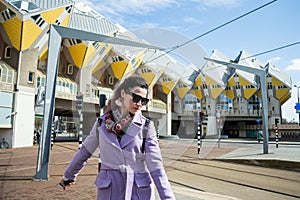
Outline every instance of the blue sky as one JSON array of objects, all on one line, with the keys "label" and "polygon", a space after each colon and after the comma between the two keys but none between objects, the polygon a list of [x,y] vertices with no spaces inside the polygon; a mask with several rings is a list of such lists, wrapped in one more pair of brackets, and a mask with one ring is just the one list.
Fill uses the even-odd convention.
[{"label": "blue sky", "polygon": [[[129,30],[145,28],[160,28],[178,32],[183,35],[188,39],[194,38],[212,29],[263,5],[272,0],[118,0],[76,0],[76,2],[84,2],[105,17]],[[300,4],[300,0],[278,0],[257,11],[238,20],[196,40],[197,43],[210,55],[213,50],[218,49],[232,60],[238,55],[241,50],[245,50],[252,55],[264,52],[269,50],[300,41],[300,28],[299,24],[300,16],[299,12]],[[300,85],[300,44],[294,46],[256,57],[264,63],[270,61],[283,72],[291,76],[292,84]],[[295,112],[294,106],[297,99],[297,91],[294,87],[292,90],[292,97],[288,102],[283,105],[283,118],[298,121],[298,116]],[[175,43],[172,46],[180,45]]]}]

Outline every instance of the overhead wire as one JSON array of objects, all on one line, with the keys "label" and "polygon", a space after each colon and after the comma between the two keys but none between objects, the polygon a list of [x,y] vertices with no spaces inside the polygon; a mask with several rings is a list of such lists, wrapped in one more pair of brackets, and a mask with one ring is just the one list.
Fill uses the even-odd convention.
[{"label": "overhead wire", "polygon": [[[161,57],[166,55],[179,48],[190,43],[191,42],[196,40],[223,27],[248,15],[265,7],[277,1],[278,0],[273,0],[248,12],[233,19],[214,28],[198,36],[179,45],[169,48],[170,50],[167,51],[156,57],[151,60],[149,60],[154,54],[145,62],[145,64],[149,63]],[[283,49],[300,44],[300,41],[296,42],[279,47],[275,48],[259,53],[253,55],[245,58],[239,59],[241,60],[245,60],[250,58],[259,56],[265,54]],[[193,75],[199,74],[204,70],[198,70],[185,77],[181,77],[181,79],[190,77]],[[223,67],[221,65],[217,67],[215,67],[212,69],[205,70],[205,72],[208,71],[221,67]]]},{"label": "overhead wire", "polygon": [[[181,44],[173,47],[169,48],[170,50],[167,51],[149,61],[149,60],[145,63],[147,63],[151,62],[161,57],[166,54],[168,54],[173,51],[185,45],[202,37],[219,29],[244,17],[267,6],[277,1],[278,0],[274,0],[272,1],[271,1],[250,11],[231,20],[216,27],[196,37]],[[168,49],[167,47],[166,49]]]},{"label": "overhead wire", "polygon": [[[240,61],[248,59],[255,57],[261,56],[261,55],[269,53],[280,50],[291,47],[292,46],[299,45],[300,43],[300,41],[296,42],[285,45],[279,47],[264,51],[260,53],[258,53],[248,57],[242,58],[238,61]],[[184,77],[181,78],[187,78],[193,75],[200,74],[202,72],[207,72],[224,66],[228,66],[226,64],[224,65],[219,65],[213,68],[208,69],[204,70],[199,69],[199,70],[192,73],[188,76]]]},{"label": "overhead wire", "polygon": [[242,59],[243,60],[250,58],[259,56],[265,54],[275,51],[290,47],[296,45],[300,44],[300,41],[299,41],[297,42],[296,42],[282,46],[277,48],[272,48],[274,49],[269,50],[256,54],[253,55]]},{"label": "overhead wire", "polygon": [[[151,60],[148,59],[145,63],[146,64],[155,60],[165,55],[170,53],[175,50],[181,47],[190,43],[191,42],[196,40],[200,38],[227,25],[244,17],[250,14],[267,6],[277,1],[278,0],[273,0],[246,13],[231,20],[204,33],[198,36],[179,45],[169,48],[171,50],[169,50],[162,54],[156,57]],[[240,60],[244,60],[255,57],[265,54],[269,53],[286,48],[300,44],[300,41],[299,41],[297,42],[296,42],[279,47],[259,53],[253,55],[245,58],[240,59]],[[198,70],[186,77],[182,77],[182,78],[186,78],[196,74],[198,74],[203,71],[202,70]],[[215,68],[207,70],[204,71],[209,71],[217,68],[219,67],[215,67]],[[152,57],[154,54],[151,56]]]},{"label": "overhead wire", "polygon": [[[279,47],[275,48],[265,51],[264,51],[260,53],[255,54],[248,57],[243,58],[238,61],[244,60],[255,57],[261,56],[261,55],[269,53],[283,49],[293,46],[298,45],[300,44],[300,41],[292,43]],[[209,70],[205,70],[205,72],[208,71],[213,70],[211,69]],[[218,67],[214,67],[217,68],[218,68]],[[220,67],[222,66],[218,66]],[[200,71],[202,71],[201,69]]]}]

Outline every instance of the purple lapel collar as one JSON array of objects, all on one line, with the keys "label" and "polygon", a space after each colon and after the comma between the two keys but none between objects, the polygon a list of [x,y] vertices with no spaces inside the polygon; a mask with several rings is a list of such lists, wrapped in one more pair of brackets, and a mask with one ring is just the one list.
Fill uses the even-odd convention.
[{"label": "purple lapel collar", "polygon": [[142,125],[144,122],[141,111],[140,113],[139,111],[138,113],[136,113],[133,119],[131,124],[128,129],[127,133],[123,135],[120,143],[120,147],[123,148],[133,141],[136,135],[141,132]]},{"label": "purple lapel collar", "polygon": [[120,145],[118,141],[117,136],[113,133],[107,131],[105,126],[105,122],[103,122],[100,128],[104,134],[105,139],[107,139],[110,143],[115,144],[116,147],[120,147]]}]

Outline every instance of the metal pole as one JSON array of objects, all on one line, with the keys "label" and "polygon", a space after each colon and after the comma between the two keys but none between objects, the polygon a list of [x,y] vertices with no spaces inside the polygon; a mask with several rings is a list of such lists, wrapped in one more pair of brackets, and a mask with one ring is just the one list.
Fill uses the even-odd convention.
[{"label": "metal pole", "polygon": [[268,154],[269,150],[269,142],[268,125],[268,95],[266,86],[267,84],[266,78],[266,74],[261,74],[263,75],[260,75],[261,88],[262,100],[263,113],[262,117],[263,133],[263,152],[264,154]]},{"label": "metal pole", "polygon": [[202,128],[201,124],[202,124],[201,116],[201,112],[199,112],[197,125],[197,138],[198,142],[197,140],[198,144],[198,154],[200,154],[201,144],[201,134]]},{"label": "metal pole", "polygon": [[159,143],[159,121],[157,121],[157,140]]},{"label": "metal pole", "polygon": [[58,71],[58,60],[60,51],[59,51],[62,39],[58,32],[51,25],[50,27],[49,41],[48,48],[48,63],[47,67],[46,80],[46,87],[45,96],[43,125],[42,127],[43,129],[41,133],[37,162],[36,173],[32,180],[48,180],[48,172],[50,156],[50,151],[52,120],[54,115],[55,99],[56,79]]},{"label": "metal pole", "polygon": [[[297,91],[298,103],[300,103],[299,90],[300,86],[298,86],[294,85],[297,87]],[[298,123],[300,127],[300,113],[298,113],[299,116],[299,120]]]},{"label": "metal pole", "polygon": [[83,112],[82,110],[78,110],[80,116],[79,127],[78,140],[79,144],[78,149],[80,149],[82,145],[83,137]]},{"label": "metal pole", "polygon": [[54,141],[55,127],[54,129],[55,124],[54,126],[54,119],[52,123],[52,128],[51,141],[51,151],[53,149]]},{"label": "metal pole", "polygon": [[259,133],[260,135],[259,129],[260,121],[261,120],[257,119],[257,124],[258,122],[257,129],[257,138],[259,144],[260,142],[260,137]]},{"label": "metal pole", "polygon": [[276,122],[275,124],[276,128],[275,126],[276,139],[276,148],[278,148],[278,126]]},{"label": "metal pole", "polygon": [[[98,119],[98,123],[97,130],[98,135],[99,135],[98,128],[101,127],[102,122],[101,118],[104,112],[104,109],[100,107],[102,106],[100,105],[99,104],[100,110],[100,115]],[[100,155],[100,151],[99,150],[98,161],[98,174],[100,172],[101,168],[101,163],[102,163]],[[99,139],[98,137],[97,139]]]},{"label": "metal pole", "polygon": [[220,148],[220,141],[221,137],[220,130],[220,124],[218,122],[218,148]]},{"label": "metal pole", "polygon": [[83,127],[83,109],[84,103],[83,98],[83,94],[79,94],[77,95],[76,96],[76,109],[78,110],[79,118],[79,123],[78,138],[78,142],[79,144],[78,149],[80,149],[82,145]]},{"label": "metal pole", "polygon": [[221,126],[221,116],[220,112],[217,112],[216,115],[217,131],[218,131],[218,148],[220,148],[220,144],[221,134],[221,129],[220,124]]},{"label": "metal pole", "polygon": [[[102,123],[102,119],[101,118],[104,113],[104,108],[106,104],[106,101],[107,99],[105,94],[100,94],[99,97],[99,101],[100,115],[98,119],[98,123],[97,132],[99,136],[98,128],[101,126]],[[98,172],[100,172],[101,168],[101,160],[100,153],[99,151],[98,164]]]}]

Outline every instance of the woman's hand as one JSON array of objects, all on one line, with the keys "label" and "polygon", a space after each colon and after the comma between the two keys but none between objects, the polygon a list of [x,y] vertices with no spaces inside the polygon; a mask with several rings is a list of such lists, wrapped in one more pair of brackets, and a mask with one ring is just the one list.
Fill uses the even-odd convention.
[{"label": "woman's hand", "polygon": [[58,183],[58,187],[59,186],[65,190],[67,186],[72,186],[70,185],[75,184],[74,180],[73,180],[62,178],[60,183]]}]

